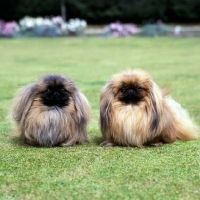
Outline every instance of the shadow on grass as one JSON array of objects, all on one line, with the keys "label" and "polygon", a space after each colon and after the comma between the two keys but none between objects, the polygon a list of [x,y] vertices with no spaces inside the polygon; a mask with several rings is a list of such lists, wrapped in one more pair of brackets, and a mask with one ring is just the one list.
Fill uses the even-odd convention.
[{"label": "shadow on grass", "polygon": [[[31,145],[26,143],[21,139],[17,137],[10,137],[9,140],[12,145],[20,146],[26,148],[48,148],[46,149],[51,148],[64,148],[61,146],[45,147],[37,145]],[[76,147],[85,145],[89,144],[89,146],[93,144],[94,145],[100,146],[100,145],[103,141],[103,137],[99,136],[95,136],[90,139],[89,139],[84,143],[86,144],[71,146],[73,147],[77,146]],[[114,147],[125,148],[130,148],[143,149],[160,148],[165,146],[169,146],[168,147],[172,145],[173,144],[164,144],[162,145],[157,145],[159,146],[151,145],[143,145],[145,146],[138,148],[140,147],[134,147],[119,145],[114,146]]]},{"label": "shadow on grass", "polygon": [[15,145],[29,148],[31,146],[25,143],[24,142],[24,141],[17,137],[9,137],[10,141],[11,144]]},{"label": "shadow on grass", "polygon": [[93,139],[88,142],[91,142],[99,146],[101,142],[102,143],[103,142],[103,138],[100,136],[96,136],[92,138]]},{"label": "shadow on grass", "polygon": [[12,137],[9,138],[9,140],[12,145],[19,146],[25,148],[46,148],[48,147],[44,147],[37,145],[31,145],[24,142],[21,138],[12,136]]},{"label": "shadow on grass", "polygon": [[20,138],[18,137],[9,137],[9,143],[15,146],[20,146],[24,148],[28,148],[45,149],[59,148],[61,148],[59,149],[64,148],[79,147],[85,145],[87,145],[87,143],[90,143],[94,141],[88,140],[83,144],[77,144],[73,146],[68,146],[66,147],[57,145],[50,147],[43,146],[37,145],[32,145],[25,142]]},{"label": "shadow on grass", "polygon": [[[148,149],[157,148],[155,149],[160,148],[166,146],[173,145],[171,144],[165,144],[155,145],[147,144],[141,147],[132,146],[116,145],[112,147],[127,148],[143,149]],[[94,137],[90,140],[87,142],[92,143],[93,143],[99,146],[100,146],[100,145],[104,140],[103,141],[103,137],[100,136],[96,136]]]}]

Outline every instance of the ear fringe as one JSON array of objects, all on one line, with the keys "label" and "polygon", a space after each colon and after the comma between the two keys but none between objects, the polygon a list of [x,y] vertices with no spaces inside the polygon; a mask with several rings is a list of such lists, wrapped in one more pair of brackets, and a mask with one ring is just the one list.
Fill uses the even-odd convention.
[{"label": "ear fringe", "polygon": [[105,138],[110,122],[111,113],[110,115],[111,108],[111,103],[114,97],[113,96],[112,88],[111,87],[111,83],[108,83],[104,89],[103,90],[100,97],[100,127],[103,135]]},{"label": "ear fringe", "polygon": [[88,101],[85,96],[81,92],[77,90],[77,93],[76,91],[73,98],[74,98],[76,108],[78,112],[77,113],[79,114],[78,119],[80,123],[82,118],[84,118],[87,122],[90,118],[90,106]]},{"label": "ear fringe", "polygon": [[75,106],[77,110],[77,116],[75,116],[75,120],[77,121],[77,128],[81,134],[80,133],[80,137],[86,138],[87,136],[87,124],[90,118],[91,113],[90,108],[89,102],[88,101],[86,97],[81,92],[77,90],[74,95],[73,99],[74,99]]},{"label": "ear fringe", "polygon": [[30,84],[18,90],[18,92],[14,100],[13,110],[12,113],[12,117],[14,121],[21,125],[23,125],[28,112],[31,106],[33,101],[33,97],[35,93],[35,84]]},{"label": "ear fringe", "polygon": [[[152,122],[151,120],[150,130],[156,135],[159,130],[160,132],[160,127],[161,119],[163,111],[162,112],[163,106],[163,97],[160,89],[156,83],[151,80],[150,82],[151,86],[150,91],[150,108],[153,110],[150,112],[152,116],[151,115]],[[154,137],[154,135],[151,136]]]}]

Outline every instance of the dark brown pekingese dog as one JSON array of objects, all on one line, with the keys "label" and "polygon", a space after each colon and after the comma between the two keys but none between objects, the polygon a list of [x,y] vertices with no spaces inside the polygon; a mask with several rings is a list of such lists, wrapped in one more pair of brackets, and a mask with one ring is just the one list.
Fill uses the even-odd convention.
[{"label": "dark brown pekingese dog", "polygon": [[198,129],[192,121],[186,111],[163,90],[161,90],[148,74],[141,70],[137,69],[131,71],[131,70],[114,75],[102,91],[100,99],[100,125],[104,140],[101,144],[101,146],[114,146],[114,145],[142,147],[148,145],[158,146],[164,143],[173,143],[176,139],[185,140],[190,140],[199,138]]},{"label": "dark brown pekingese dog", "polygon": [[46,75],[38,80],[34,83],[20,89],[14,100],[14,104],[12,113],[12,117],[16,125],[16,135],[22,138],[28,144],[47,147],[60,146],[71,146],[84,143],[87,137],[86,127],[89,120],[90,112],[90,107],[86,98],[76,87],[74,83],[69,78],[58,75]]}]

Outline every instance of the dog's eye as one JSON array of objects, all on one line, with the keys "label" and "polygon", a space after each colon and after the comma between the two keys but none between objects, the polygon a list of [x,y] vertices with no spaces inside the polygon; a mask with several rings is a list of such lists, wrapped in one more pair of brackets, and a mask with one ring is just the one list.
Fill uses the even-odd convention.
[{"label": "dog's eye", "polygon": [[125,91],[125,87],[124,86],[120,88],[120,91],[123,92]]},{"label": "dog's eye", "polygon": [[50,92],[50,89],[46,89],[45,93],[46,92]]},{"label": "dog's eye", "polygon": [[65,92],[68,91],[64,88],[62,88],[61,91]]},{"label": "dog's eye", "polygon": [[137,86],[136,89],[141,91],[143,88],[139,86]]}]

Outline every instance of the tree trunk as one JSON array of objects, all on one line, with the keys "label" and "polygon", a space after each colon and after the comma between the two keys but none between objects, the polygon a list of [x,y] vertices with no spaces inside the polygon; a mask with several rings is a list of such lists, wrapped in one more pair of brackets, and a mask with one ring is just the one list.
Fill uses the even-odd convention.
[{"label": "tree trunk", "polygon": [[65,0],[61,0],[61,14],[63,21],[66,21],[66,13]]}]

